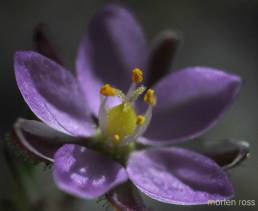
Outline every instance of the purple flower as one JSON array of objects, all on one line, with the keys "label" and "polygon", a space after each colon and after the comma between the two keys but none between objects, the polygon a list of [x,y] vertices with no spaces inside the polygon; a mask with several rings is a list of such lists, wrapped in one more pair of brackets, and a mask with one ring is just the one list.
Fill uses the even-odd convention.
[{"label": "purple flower", "polygon": [[[214,161],[198,153],[175,146],[170,145],[200,136],[215,124],[229,107],[239,91],[241,81],[239,77],[216,69],[205,67],[190,67],[171,73],[167,71],[166,65],[154,64],[165,69],[153,69],[153,61],[146,45],[142,30],[131,14],[125,9],[115,5],[108,5],[97,14],[90,22],[87,33],[81,42],[76,63],[76,77],[63,67],[46,57],[35,52],[29,51],[20,51],[15,54],[15,74],[18,86],[24,99],[31,109],[43,123],[32,120],[19,120],[15,126],[15,132],[18,139],[26,148],[31,153],[53,163],[53,173],[55,182],[60,189],[68,193],[84,198],[93,198],[101,196],[120,184],[125,182],[129,179],[138,189],[150,197],[163,202],[174,204],[207,204],[209,200],[219,200],[233,197],[233,188],[226,174]],[[152,147],[137,151],[137,142],[160,147]],[[145,90],[144,86],[140,85],[143,79],[149,88],[144,95],[144,100],[138,99]],[[144,78],[141,71],[144,70]],[[162,77],[160,81],[155,80]]]}]

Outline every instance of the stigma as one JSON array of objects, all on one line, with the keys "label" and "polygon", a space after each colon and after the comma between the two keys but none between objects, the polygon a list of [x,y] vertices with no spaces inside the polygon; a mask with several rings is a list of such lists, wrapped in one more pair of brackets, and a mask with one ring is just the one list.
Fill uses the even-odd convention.
[{"label": "stigma", "polygon": [[[156,105],[157,101],[156,95],[154,90],[148,89],[145,93],[146,87],[141,84],[143,80],[143,72],[138,68],[134,68],[132,71],[132,77],[131,75],[132,82],[131,86],[126,94],[120,90],[111,86],[110,84],[106,84],[101,87],[99,91],[101,96],[101,104],[99,110],[99,121],[100,129],[102,133],[107,140],[114,145],[127,144],[137,140],[146,130],[150,122],[152,114],[152,108]],[[145,91],[144,100],[148,107],[144,114],[137,114],[135,107],[135,103],[138,99]],[[116,97],[120,98],[121,103],[113,107],[108,108],[106,104],[108,97]]]}]

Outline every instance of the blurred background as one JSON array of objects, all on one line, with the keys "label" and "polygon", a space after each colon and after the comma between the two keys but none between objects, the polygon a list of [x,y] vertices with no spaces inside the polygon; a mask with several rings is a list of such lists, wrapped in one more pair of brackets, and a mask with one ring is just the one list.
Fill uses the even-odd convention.
[{"label": "blurred background", "polygon": [[[258,31],[258,0],[218,0],[214,1],[200,0],[191,1],[183,0],[129,0],[120,2],[132,9],[145,30],[146,36],[151,45],[159,33],[164,30],[171,29],[180,33],[183,38],[183,43],[178,52],[173,69],[194,65],[209,66],[230,71],[241,76],[244,82],[240,95],[233,107],[219,124],[205,135],[202,139],[213,140],[227,138],[250,141],[251,146],[251,157],[241,165],[229,172],[236,191],[235,199],[255,199],[258,204],[258,159],[257,155],[258,149],[257,143],[258,133]],[[53,39],[64,58],[67,66],[73,70],[78,44],[90,18],[97,10],[110,1],[98,0],[76,0],[72,1],[50,0],[39,1],[35,0],[22,1],[18,0],[0,0],[0,23],[1,29],[0,40],[0,134],[2,139],[11,128],[17,117],[34,118],[21,96],[15,83],[13,65],[13,56],[15,51],[20,50],[32,49],[32,31],[37,24],[41,22],[48,24]],[[27,210],[28,202],[34,205],[35,209],[52,211],[57,210],[105,210],[104,201],[87,201],[75,199],[64,194],[57,190],[53,182],[50,169],[40,165],[35,166],[17,159],[7,159],[2,149],[0,155],[0,165],[1,169],[0,180],[0,211],[6,211]],[[188,207],[168,205],[160,203],[144,197],[148,206],[153,210],[242,210],[255,209],[255,207],[216,207],[198,206]],[[1,139],[1,149],[3,144]]]}]

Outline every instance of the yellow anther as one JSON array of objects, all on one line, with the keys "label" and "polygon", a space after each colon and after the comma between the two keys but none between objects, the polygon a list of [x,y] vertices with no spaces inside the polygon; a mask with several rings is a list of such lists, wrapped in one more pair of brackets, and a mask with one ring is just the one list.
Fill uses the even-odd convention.
[{"label": "yellow anther", "polygon": [[145,94],[144,97],[144,101],[148,104],[152,106],[155,106],[156,104],[157,99],[156,98],[154,90],[150,89],[148,89]]},{"label": "yellow anther", "polygon": [[136,124],[139,125],[143,125],[145,122],[145,117],[142,115],[138,115],[137,117]]},{"label": "yellow anther", "polygon": [[143,80],[143,73],[140,69],[136,68],[134,70],[133,68],[132,75],[132,81],[136,84],[138,84],[142,82]]},{"label": "yellow anther", "polygon": [[100,88],[100,94],[102,94],[104,96],[116,96],[117,94],[116,89],[111,86],[112,85],[106,84]]},{"label": "yellow anther", "polygon": [[116,145],[117,144],[119,144],[121,140],[119,135],[118,134],[114,134],[112,138],[112,143]]}]

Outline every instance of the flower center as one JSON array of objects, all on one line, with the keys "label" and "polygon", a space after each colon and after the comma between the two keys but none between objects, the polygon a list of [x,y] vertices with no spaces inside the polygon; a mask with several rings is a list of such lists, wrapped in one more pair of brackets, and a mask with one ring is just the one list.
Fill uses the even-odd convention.
[{"label": "flower center", "polygon": [[[112,87],[111,85],[107,84],[101,87],[100,91],[101,97],[101,103],[99,111],[99,118],[100,128],[103,135],[115,145],[120,144],[127,144],[135,140],[144,133],[148,126],[150,122],[152,114],[152,109],[156,104],[156,98],[154,90],[150,89],[147,90],[144,96],[144,101],[149,105],[145,113],[140,115],[137,114],[134,106],[135,102],[141,94],[143,94],[146,88],[138,85],[143,81],[143,74],[141,70],[136,67],[132,72],[132,83],[126,95],[120,90]],[[122,100],[121,104],[111,108],[107,108],[106,104],[108,97],[118,97]]]},{"label": "flower center", "polygon": [[133,107],[130,103],[123,103],[110,109],[107,113],[107,122],[106,133],[110,136],[114,136],[114,134],[118,135],[119,138],[122,139],[129,135],[132,135],[136,128],[137,116],[135,111]]}]

